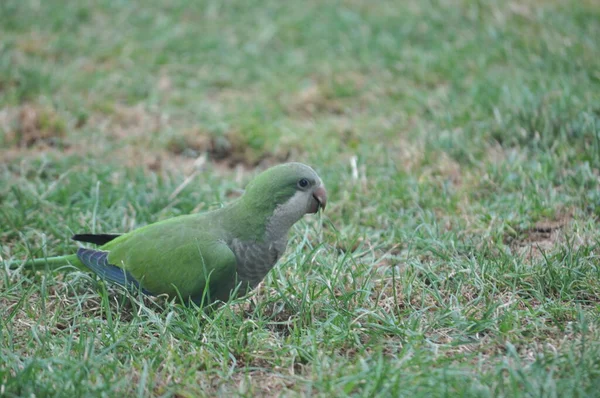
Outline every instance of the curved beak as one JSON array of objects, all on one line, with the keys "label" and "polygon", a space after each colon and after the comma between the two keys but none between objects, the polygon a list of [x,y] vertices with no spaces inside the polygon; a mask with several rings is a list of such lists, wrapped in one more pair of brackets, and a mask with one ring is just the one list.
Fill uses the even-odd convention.
[{"label": "curved beak", "polygon": [[327,202],[327,194],[325,189],[323,185],[321,184],[320,186],[315,189],[313,193],[313,197],[316,201],[315,205],[311,210],[312,213],[316,213],[320,208],[325,209]]}]

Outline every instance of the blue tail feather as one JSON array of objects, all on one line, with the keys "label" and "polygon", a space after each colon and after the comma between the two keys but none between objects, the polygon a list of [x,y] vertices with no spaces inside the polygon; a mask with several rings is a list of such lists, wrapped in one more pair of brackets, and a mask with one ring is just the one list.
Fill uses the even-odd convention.
[{"label": "blue tail feather", "polygon": [[139,282],[127,271],[109,263],[108,260],[108,252],[98,250],[79,248],[77,252],[77,256],[81,261],[85,265],[91,270],[103,279],[110,282],[118,284],[132,290],[140,290],[147,295],[154,295],[142,287],[141,289]]}]

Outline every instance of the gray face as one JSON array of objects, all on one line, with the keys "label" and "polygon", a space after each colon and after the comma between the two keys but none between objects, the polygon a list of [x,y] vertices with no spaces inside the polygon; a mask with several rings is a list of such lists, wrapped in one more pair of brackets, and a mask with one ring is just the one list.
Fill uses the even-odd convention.
[{"label": "gray face", "polygon": [[320,178],[315,173],[315,177],[310,179],[302,177],[298,180],[297,189],[293,196],[284,203],[277,206],[273,215],[269,221],[269,224],[276,226],[281,232],[286,231],[303,216],[308,213],[315,213],[321,208],[325,208],[327,200],[326,191]]}]

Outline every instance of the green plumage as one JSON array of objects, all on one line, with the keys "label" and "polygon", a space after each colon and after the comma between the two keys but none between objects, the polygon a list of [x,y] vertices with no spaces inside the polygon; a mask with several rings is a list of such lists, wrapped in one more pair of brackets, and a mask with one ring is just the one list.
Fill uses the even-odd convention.
[{"label": "green plumage", "polygon": [[29,268],[47,264],[53,268],[69,263],[84,270],[89,268],[102,277],[123,284],[132,278],[146,291],[155,295],[164,294],[197,302],[218,300],[225,301],[230,297],[231,292],[237,289],[242,293],[255,286],[274,265],[285,249],[288,229],[303,215],[325,206],[326,194],[320,178],[310,167],[299,163],[289,163],[268,169],[248,184],[246,191],[239,199],[220,209],[204,213],[181,216],[155,223],[116,237],[98,237],[99,241],[111,240],[94,250],[82,249],[75,255],[32,260],[26,263]]}]

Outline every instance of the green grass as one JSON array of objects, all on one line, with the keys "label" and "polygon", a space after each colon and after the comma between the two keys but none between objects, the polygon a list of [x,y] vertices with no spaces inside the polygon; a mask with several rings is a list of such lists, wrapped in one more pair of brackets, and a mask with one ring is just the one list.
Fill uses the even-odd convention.
[{"label": "green grass", "polygon": [[[2,0],[0,10],[0,255],[7,260],[72,252],[76,246],[69,239],[73,232],[121,232],[179,214],[208,210],[230,200],[259,169],[289,159],[313,164],[329,188],[330,206],[321,217],[307,217],[294,228],[287,253],[257,290],[209,315],[163,301],[132,296],[80,272],[29,273],[0,270],[0,396],[195,396],[230,395],[596,397],[600,381],[600,5],[590,0],[509,2],[457,0],[421,1],[308,1],[301,5],[279,1],[147,1],[142,5],[106,0],[81,2]],[[183,190],[177,190],[203,155],[207,162]]]}]

